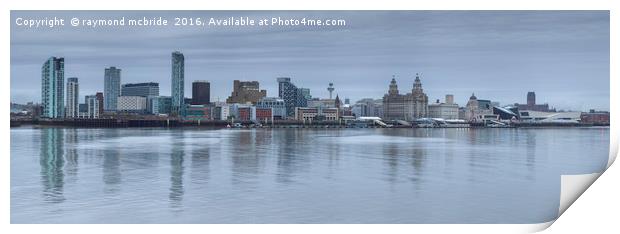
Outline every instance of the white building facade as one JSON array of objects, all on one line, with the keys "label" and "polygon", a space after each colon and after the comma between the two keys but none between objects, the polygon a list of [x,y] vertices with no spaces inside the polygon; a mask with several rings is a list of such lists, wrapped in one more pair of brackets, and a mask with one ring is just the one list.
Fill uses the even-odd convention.
[{"label": "white building facade", "polygon": [[132,112],[142,112],[147,110],[147,106],[146,99],[145,97],[137,96],[119,96],[117,99],[117,110],[119,111]]}]

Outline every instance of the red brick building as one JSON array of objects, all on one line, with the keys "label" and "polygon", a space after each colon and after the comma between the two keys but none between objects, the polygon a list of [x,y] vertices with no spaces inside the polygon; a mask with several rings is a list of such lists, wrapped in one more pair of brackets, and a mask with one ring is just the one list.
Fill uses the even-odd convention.
[{"label": "red brick building", "polygon": [[242,107],[238,108],[238,120],[243,121],[250,121],[252,118],[252,108],[250,107]]},{"label": "red brick building", "polygon": [[259,121],[271,121],[272,119],[272,108],[262,108],[256,107],[255,110],[255,119]]},{"label": "red brick building", "polygon": [[610,113],[605,111],[600,111],[590,110],[590,112],[585,113],[585,112],[581,114],[581,123],[597,125],[609,125],[610,123]]}]

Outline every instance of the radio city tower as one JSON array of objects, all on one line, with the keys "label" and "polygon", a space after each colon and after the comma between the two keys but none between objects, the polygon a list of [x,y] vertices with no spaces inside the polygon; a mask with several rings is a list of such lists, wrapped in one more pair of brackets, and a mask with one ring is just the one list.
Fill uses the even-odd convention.
[{"label": "radio city tower", "polygon": [[332,99],[332,94],[335,89],[333,86],[333,83],[329,83],[329,87],[327,89],[329,92],[329,99]]}]

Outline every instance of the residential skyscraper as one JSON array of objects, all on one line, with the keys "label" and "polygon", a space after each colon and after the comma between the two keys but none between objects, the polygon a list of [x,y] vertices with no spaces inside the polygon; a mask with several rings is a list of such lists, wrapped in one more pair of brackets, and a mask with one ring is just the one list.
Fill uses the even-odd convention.
[{"label": "residential skyscraper", "polygon": [[79,89],[78,78],[76,77],[70,77],[72,78],[68,78],[67,82],[66,97],[66,106],[65,117],[68,118],[77,118],[79,113]]},{"label": "residential skyscraper", "polygon": [[172,53],[171,60],[171,93],[172,97],[171,110],[171,115],[176,116],[182,115],[184,106],[184,56],[180,51],[176,51]]},{"label": "residential skyscraper", "polygon": [[63,118],[64,116],[64,58],[51,57],[42,65],[41,88],[41,96],[43,112],[41,116],[47,118]]},{"label": "residential skyscraper", "polygon": [[192,103],[190,104],[197,105],[205,105],[210,104],[210,82],[206,81],[197,80],[192,83]]},{"label": "residential skyscraper", "polygon": [[117,99],[119,95],[120,97],[121,92],[120,88],[121,82],[121,69],[117,69],[116,67],[105,68],[104,79],[104,111],[117,111]]},{"label": "residential skyscraper", "polygon": [[121,96],[139,96],[143,97],[154,96],[159,96],[159,83],[153,82],[149,82],[147,83],[135,83],[123,84],[121,88]]}]

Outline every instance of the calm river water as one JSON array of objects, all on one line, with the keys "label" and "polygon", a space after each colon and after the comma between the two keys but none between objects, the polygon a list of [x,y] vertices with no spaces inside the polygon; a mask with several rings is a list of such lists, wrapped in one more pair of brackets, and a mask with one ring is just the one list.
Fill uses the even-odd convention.
[{"label": "calm river water", "polygon": [[249,130],[227,129],[164,129],[160,128],[84,129],[25,126],[11,129],[11,223],[536,223],[550,221],[558,215],[561,174],[577,174],[599,172],[607,165],[609,147],[609,128],[491,129],[255,129]]}]

